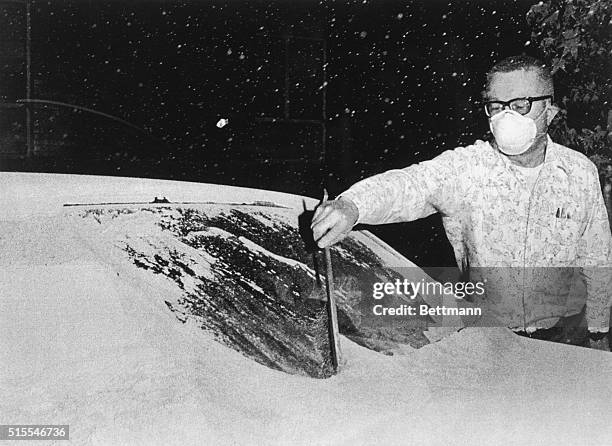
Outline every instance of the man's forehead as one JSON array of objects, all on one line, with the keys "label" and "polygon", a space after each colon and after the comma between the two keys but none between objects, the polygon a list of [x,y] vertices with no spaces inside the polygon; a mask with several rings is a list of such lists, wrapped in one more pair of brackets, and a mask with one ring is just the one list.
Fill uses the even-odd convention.
[{"label": "man's forehead", "polygon": [[519,97],[539,96],[549,94],[547,86],[542,80],[537,70],[533,69],[521,69],[508,72],[496,72],[491,75],[487,92],[488,99],[508,100]]}]

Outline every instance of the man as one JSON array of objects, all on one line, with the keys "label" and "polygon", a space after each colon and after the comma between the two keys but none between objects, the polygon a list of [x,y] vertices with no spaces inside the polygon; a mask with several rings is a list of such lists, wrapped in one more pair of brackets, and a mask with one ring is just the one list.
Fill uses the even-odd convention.
[{"label": "man", "polygon": [[487,76],[484,110],[494,138],[492,142],[476,141],[473,145],[446,151],[434,159],[402,169],[392,170],[358,182],[333,201],[323,203],[317,208],[311,225],[314,237],[320,247],[332,245],[346,236],[356,223],[375,224],[410,221],[440,212],[449,240],[453,246],[459,268],[473,280],[478,279],[487,282],[487,291],[477,303],[497,321],[523,335],[578,345],[592,345],[597,348],[607,348],[612,294],[612,237],[595,165],[582,154],[553,142],[547,134],[547,130],[558,109],[552,105],[553,85],[550,71],[540,60],[522,55],[507,58],[493,66]]}]

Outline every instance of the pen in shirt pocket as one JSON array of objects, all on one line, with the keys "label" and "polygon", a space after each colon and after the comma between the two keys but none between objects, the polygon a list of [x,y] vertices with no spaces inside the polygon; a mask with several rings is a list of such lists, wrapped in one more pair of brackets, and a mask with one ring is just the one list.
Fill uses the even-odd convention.
[{"label": "pen in shirt pocket", "polygon": [[571,214],[567,208],[563,207],[558,207],[556,213],[556,218],[567,219],[571,219]]}]

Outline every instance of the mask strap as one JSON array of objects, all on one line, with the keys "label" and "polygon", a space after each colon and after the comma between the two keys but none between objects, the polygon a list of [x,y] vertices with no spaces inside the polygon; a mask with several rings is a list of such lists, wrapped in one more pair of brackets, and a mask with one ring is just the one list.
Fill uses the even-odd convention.
[{"label": "mask strap", "polygon": [[[550,109],[548,108],[555,107],[553,106],[548,104],[547,103],[545,107],[542,111],[537,117],[533,118],[533,121],[536,122]],[[536,132],[535,138],[542,137],[540,136],[545,135],[549,132],[545,131],[547,132]],[[548,124],[547,122],[547,126],[548,128]]]},{"label": "mask strap", "polygon": [[547,104],[540,114],[537,117],[533,118],[534,122],[540,119],[543,115],[549,108],[549,105]]}]

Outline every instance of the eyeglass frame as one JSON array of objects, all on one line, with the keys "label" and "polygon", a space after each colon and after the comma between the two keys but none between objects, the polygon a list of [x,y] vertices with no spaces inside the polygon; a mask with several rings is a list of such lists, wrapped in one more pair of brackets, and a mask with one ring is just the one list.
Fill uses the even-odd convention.
[{"label": "eyeglass frame", "polygon": [[[498,113],[506,109],[506,107],[524,116],[530,112],[533,105],[533,102],[548,99],[553,99],[553,95],[543,95],[545,96],[527,97],[522,97],[514,98],[508,101],[504,101],[494,100],[484,102],[484,108],[486,116],[490,117],[495,115],[490,115],[487,109],[487,105],[494,103],[502,105],[502,109]],[[529,103],[529,108],[525,113],[521,113],[511,107],[511,103],[518,100],[527,100]]]}]

